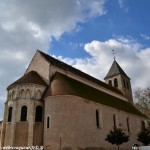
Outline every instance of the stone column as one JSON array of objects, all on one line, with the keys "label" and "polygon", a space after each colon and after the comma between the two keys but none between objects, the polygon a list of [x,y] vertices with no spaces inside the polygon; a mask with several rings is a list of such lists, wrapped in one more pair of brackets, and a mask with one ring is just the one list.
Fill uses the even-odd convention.
[{"label": "stone column", "polygon": [[28,146],[33,146],[33,136],[34,122],[34,109],[35,111],[34,106],[34,101],[32,100],[27,100],[31,102],[30,103],[28,110],[28,115],[27,113],[28,117],[27,116],[29,124],[28,131]]},{"label": "stone column", "polygon": [[0,142],[1,146],[2,148],[4,146],[5,138],[6,122],[7,116],[7,111],[8,105],[7,107],[7,102],[5,103],[4,114],[3,121],[1,135],[1,144]]},{"label": "stone column", "polygon": [[12,119],[11,125],[11,129],[10,140],[10,146],[14,146],[15,139],[15,135],[16,123],[16,115],[17,111],[16,113],[17,108],[17,104],[16,103],[18,102],[14,101],[13,102],[13,106],[12,104],[13,108]]}]

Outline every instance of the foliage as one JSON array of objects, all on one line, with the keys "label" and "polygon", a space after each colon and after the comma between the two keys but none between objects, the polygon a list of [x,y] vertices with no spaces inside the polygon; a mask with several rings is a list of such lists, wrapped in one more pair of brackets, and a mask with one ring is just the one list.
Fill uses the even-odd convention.
[{"label": "foliage", "polygon": [[137,137],[138,142],[139,141],[145,145],[146,145],[150,144],[150,129],[146,128],[142,130],[137,134],[138,139]]},{"label": "foliage", "polygon": [[110,131],[107,135],[107,137],[108,138],[104,139],[112,144],[114,144],[118,146],[118,150],[119,150],[119,145],[120,145],[125,142],[128,142],[129,138],[128,134],[127,136],[126,133],[122,130],[124,129],[118,128],[114,128],[111,130]]},{"label": "foliage", "polygon": [[147,88],[143,89],[139,88],[135,91],[135,99],[137,102],[136,101],[135,105],[137,108],[138,109],[144,114],[150,118],[150,88]]}]

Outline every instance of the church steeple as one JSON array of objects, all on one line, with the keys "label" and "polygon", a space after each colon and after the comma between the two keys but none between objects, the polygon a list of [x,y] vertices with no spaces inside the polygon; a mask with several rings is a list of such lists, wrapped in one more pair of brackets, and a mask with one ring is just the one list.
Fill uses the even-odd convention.
[{"label": "church steeple", "polygon": [[106,76],[104,79],[107,84],[109,84],[109,85],[119,89],[123,94],[126,98],[127,97],[129,102],[133,103],[132,92],[130,81],[130,79],[120,66],[115,59],[114,59],[113,63]]},{"label": "church steeple", "polygon": [[129,78],[119,65],[115,59],[114,60],[114,61],[109,71],[104,79],[111,77],[116,75],[121,74],[128,78]]}]

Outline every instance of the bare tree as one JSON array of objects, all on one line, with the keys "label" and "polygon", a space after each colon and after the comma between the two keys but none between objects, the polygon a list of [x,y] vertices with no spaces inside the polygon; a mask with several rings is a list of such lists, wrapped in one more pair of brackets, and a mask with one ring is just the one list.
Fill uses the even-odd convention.
[{"label": "bare tree", "polygon": [[135,105],[137,108],[138,109],[144,114],[150,118],[150,88],[146,88],[144,89],[138,88],[135,92],[135,98],[136,102]]}]

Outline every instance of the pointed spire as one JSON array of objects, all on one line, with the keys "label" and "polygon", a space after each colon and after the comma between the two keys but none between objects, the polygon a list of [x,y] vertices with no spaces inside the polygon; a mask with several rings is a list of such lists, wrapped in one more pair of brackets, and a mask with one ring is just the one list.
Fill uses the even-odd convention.
[{"label": "pointed spire", "polygon": [[113,76],[120,74],[121,74],[129,78],[119,65],[115,59],[114,57],[114,61],[108,73],[104,79],[106,79]]}]

